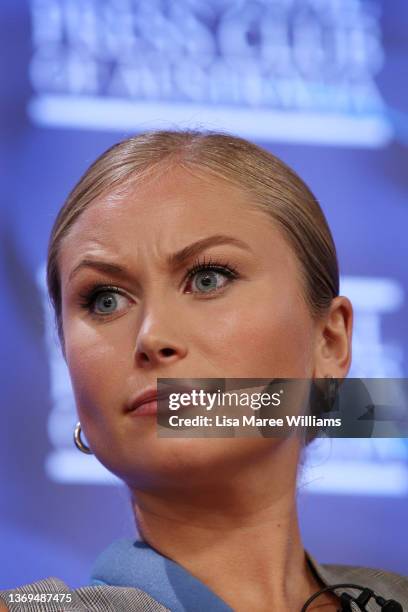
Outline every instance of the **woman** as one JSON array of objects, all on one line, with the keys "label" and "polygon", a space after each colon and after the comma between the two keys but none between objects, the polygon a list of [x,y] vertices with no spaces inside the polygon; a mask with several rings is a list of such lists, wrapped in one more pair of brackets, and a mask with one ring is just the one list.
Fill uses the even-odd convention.
[{"label": "woman", "polygon": [[[90,453],[128,485],[140,540],[116,542],[99,558],[93,570],[92,585],[73,592],[79,610],[96,592],[106,606],[116,602],[112,609],[128,609],[300,611],[307,599],[326,585],[341,582],[360,582],[387,598],[406,598],[408,581],[404,577],[358,568],[319,565],[304,549],[300,534],[295,500],[297,472],[303,448],[300,436],[223,438],[157,437],[156,404],[146,392],[155,391],[157,378],[281,378],[306,379],[345,378],[351,363],[352,307],[348,298],[339,295],[339,275],[334,243],[322,211],[305,183],[275,156],[242,139],[217,133],[158,131],[135,136],[109,149],[86,171],[58,215],[51,235],[48,257],[48,285],[63,353],[70,372],[79,418],[75,444]],[[307,609],[329,611],[339,609],[341,592],[356,596],[360,591],[346,588],[323,592]],[[40,587],[66,589],[61,580]],[[372,599],[366,610],[378,610]],[[79,436],[84,431],[90,451]]]}]

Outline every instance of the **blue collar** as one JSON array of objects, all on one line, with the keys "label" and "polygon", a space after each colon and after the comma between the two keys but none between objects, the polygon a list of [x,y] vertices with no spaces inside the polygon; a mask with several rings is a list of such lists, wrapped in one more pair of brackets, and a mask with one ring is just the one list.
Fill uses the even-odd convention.
[{"label": "blue collar", "polygon": [[178,564],[160,553],[141,540],[124,539],[115,541],[97,557],[91,571],[91,586],[106,585],[133,587],[138,588],[147,593],[157,601],[174,612],[185,612],[193,610],[203,610],[207,609],[213,612],[233,612],[231,608],[213,592],[199,580]]}]

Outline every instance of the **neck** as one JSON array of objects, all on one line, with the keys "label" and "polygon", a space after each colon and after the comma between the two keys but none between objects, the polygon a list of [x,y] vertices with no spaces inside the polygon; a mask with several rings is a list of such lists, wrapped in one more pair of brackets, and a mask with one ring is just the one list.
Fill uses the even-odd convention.
[{"label": "neck", "polygon": [[[282,611],[300,610],[305,600],[320,587],[308,568],[300,535],[295,498],[297,466],[293,459],[293,446],[282,444],[273,453],[268,465],[263,467],[251,465],[242,468],[234,478],[206,485],[200,481],[200,486],[168,491],[149,491],[133,490],[135,518],[140,534],[147,543],[164,555],[174,560],[203,582],[236,611],[249,609]],[[288,466],[294,466],[292,471],[288,474]]]}]

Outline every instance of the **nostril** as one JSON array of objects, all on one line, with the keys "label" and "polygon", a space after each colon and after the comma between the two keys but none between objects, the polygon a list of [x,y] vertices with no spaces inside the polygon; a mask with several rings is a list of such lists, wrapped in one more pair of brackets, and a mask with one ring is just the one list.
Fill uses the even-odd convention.
[{"label": "nostril", "polygon": [[175,351],[173,349],[169,348],[165,348],[160,350],[161,354],[166,357],[168,356],[172,356],[173,355]]}]

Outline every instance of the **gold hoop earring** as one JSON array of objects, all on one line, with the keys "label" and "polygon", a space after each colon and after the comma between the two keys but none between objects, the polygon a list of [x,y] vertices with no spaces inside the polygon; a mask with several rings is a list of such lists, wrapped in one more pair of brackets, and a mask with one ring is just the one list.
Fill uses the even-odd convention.
[{"label": "gold hoop earring", "polygon": [[77,448],[82,452],[86,454],[93,454],[89,447],[84,444],[81,438],[81,426],[80,422],[78,422],[75,428],[74,433],[74,442]]}]

